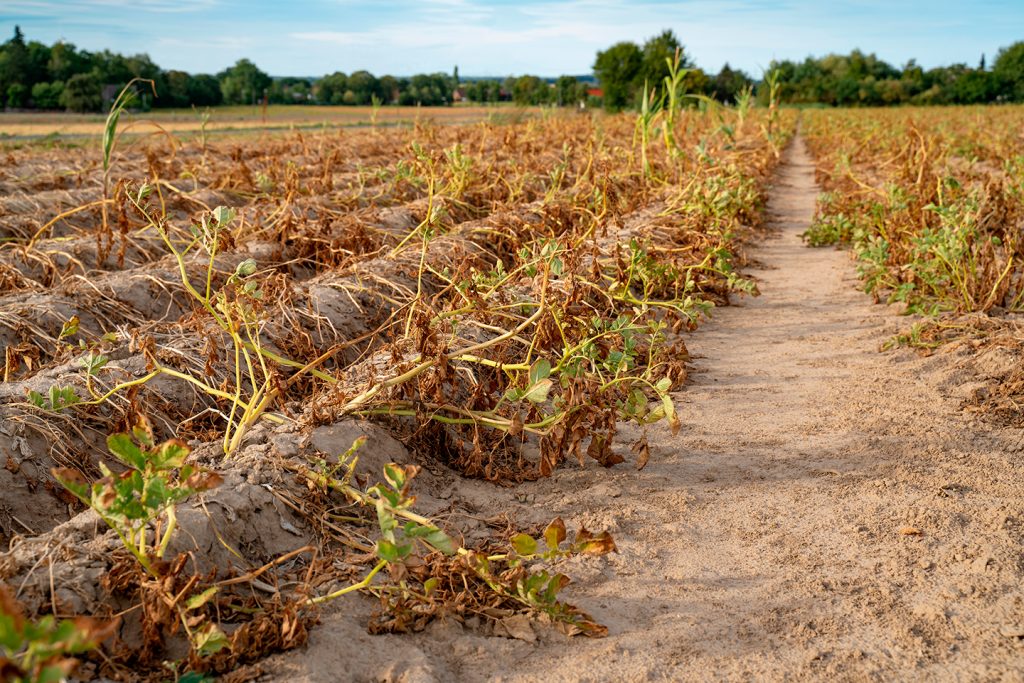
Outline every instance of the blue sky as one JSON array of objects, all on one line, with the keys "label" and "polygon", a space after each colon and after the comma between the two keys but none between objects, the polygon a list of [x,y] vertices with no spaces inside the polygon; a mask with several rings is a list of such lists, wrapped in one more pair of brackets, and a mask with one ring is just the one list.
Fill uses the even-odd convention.
[{"label": "blue sky", "polygon": [[337,70],[349,73],[364,68],[378,75],[449,71],[457,64],[461,74],[499,76],[528,73],[548,76],[589,73],[596,51],[623,39],[639,42],[667,27],[674,30],[699,66],[715,72],[727,61],[757,75],[774,58],[794,58],[861,48],[899,66],[914,56],[925,67],[958,62],[976,64],[983,52],[991,62],[998,48],[1024,38],[1024,0],[975,2],[847,0],[836,2],[805,0],[700,0],[679,2],[610,0],[382,0],[374,3],[349,0],[257,0],[0,0],[0,32],[7,37],[19,23],[28,38],[50,43],[61,38],[89,51],[107,48],[124,53],[148,53],[162,68],[213,73],[246,56],[272,75],[320,75]]}]

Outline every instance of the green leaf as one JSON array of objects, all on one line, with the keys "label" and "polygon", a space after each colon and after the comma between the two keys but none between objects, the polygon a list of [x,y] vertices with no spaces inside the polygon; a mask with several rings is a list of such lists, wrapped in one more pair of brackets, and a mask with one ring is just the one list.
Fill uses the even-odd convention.
[{"label": "green leaf", "polygon": [[412,548],[410,544],[400,545],[383,539],[377,542],[377,555],[382,559],[389,563],[394,563],[403,559],[408,555]]},{"label": "green leaf", "polygon": [[378,525],[385,537],[391,537],[398,524],[391,510],[384,500],[376,500],[376,508],[378,516]]},{"label": "green leaf", "polygon": [[383,467],[385,477],[387,481],[395,490],[400,491],[404,488],[406,480],[406,475],[405,471],[401,466],[394,463],[389,463]]},{"label": "green leaf", "polygon": [[676,413],[674,403],[671,397],[666,394],[662,396],[662,403],[664,407],[665,414],[668,420],[669,426],[673,434],[677,433],[680,427],[680,422]]},{"label": "green leaf", "polygon": [[188,672],[178,678],[176,683],[210,683],[215,680],[215,679],[199,672]]},{"label": "green leaf", "polygon": [[142,415],[138,415],[135,423],[132,427],[132,433],[136,441],[144,446],[153,447],[153,434],[152,427],[148,419]]},{"label": "green leaf", "polygon": [[186,610],[192,610],[197,609],[205,604],[217,594],[218,588],[214,586],[190,598],[186,602]]},{"label": "green leaf", "polygon": [[531,556],[537,553],[537,540],[525,533],[520,533],[510,539],[510,543],[518,555],[523,556]]},{"label": "green leaf", "polygon": [[659,393],[663,394],[668,392],[671,387],[671,379],[667,377],[664,377],[658,381],[655,386]]},{"label": "green leaf", "polygon": [[537,404],[545,402],[548,398],[551,389],[554,382],[550,379],[543,379],[528,388],[522,398]]},{"label": "green leaf", "polygon": [[427,597],[431,596],[436,589],[439,583],[439,579],[437,577],[433,577],[426,580],[423,585],[424,593]]},{"label": "green leaf", "polygon": [[88,504],[91,499],[92,495],[90,486],[78,471],[70,468],[54,468],[50,470],[55,479],[69,491],[81,500]]},{"label": "green leaf", "polygon": [[126,433],[118,433],[108,437],[107,441],[108,449],[120,460],[125,464],[139,470],[145,469],[146,459],[145,455],[133,441],[130,435]]},{"label": "green leaf", "polygon": [[529,383],[533,385],[544,379],[549,378],[551,371],[551,363],[546,359],[541,358],[535,361],[532,365],[529,372]]},{"label": "green leaf", "polygon": [[457,549],[455,543],[446,533],[439,529],[431,527],[429,532],[424,539],[427,543],[439,551],[449,556],[454,555]]},{"label": "green leaf", "polygon": [[36,678],[32,679],[37,683],[61,683],[67,679],[67,675],[64,667],[58,664],[51,664],[42,668]]},{"label": "green leaf", "polygon": [[153,463],[157,470],[161,470],[174,469],[182,466],[191,449],[182,441],[175,439],[171,439],[162,443],[153,450],[152,455]]},{"label": "green leaf", "polygon": [[[246,277],[256,272],[257,268],[257,264],[255,260],[250,258],[243,261],[237,265],[235,274],[240,277]],[[254,288],[256,286],[254,282],[253,284]]]},{"label": "green leaf", "polygon": [[515,388],[509,388],[504,395],[504,400],[512,402],[522,399],[525,390]]},{"label": "green leaf", "polygon": [[218,227],[223,227],[230,223],[234,220],[236,213],[235,209],[222,206],[217,206],[212,213],[213,217],[216,222]]},{"label": "green leaf", "polygon": [[193,643],[197,652],[202,656],[213,654],[230,645],[227,637],[216,624],[211,623],[205,628],[195,634]]},{"label": "green leaf", "polygon": [[60,333],[58,339],[61,340],[72,336],[78,332],[80,321],[78,315],[71,317],[68,321],[64,322]]}]

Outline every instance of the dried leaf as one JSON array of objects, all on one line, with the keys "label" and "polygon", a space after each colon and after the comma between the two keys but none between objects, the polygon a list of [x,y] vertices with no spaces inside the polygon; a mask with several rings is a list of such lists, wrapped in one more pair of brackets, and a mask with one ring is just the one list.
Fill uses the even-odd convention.
[{"label": "dried leaf", "polygon": [[650,447],[646,435],[645,435],[631,445],[631,449],[636,455],[636,466],[637,470],[642,470],[648,462],[650,454]]}]

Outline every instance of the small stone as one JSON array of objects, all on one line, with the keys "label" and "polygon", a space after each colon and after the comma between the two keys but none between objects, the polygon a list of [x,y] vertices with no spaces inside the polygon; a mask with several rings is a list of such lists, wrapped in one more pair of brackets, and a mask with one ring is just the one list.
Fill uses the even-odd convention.
[{"label": "small stone", "polygon": [[1000,627],[1000,634],[1009,638],[1024,638],[1024,624],[1010,624]]}]

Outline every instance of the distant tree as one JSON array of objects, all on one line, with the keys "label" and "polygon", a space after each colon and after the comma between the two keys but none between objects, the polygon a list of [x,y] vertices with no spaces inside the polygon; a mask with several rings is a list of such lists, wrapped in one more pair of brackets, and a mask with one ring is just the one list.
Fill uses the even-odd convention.
[{"label": "distant tree", "polygon": [[343,104],[343,98],[345,93],[348,88],[348,79],[347,75],[341,72],[334,72],[334,73],[323,77],[316,82],[313,89],[314,97],[319,103],[333,105],[338,105]]},{"label": "distant tree", "polygon": [[47,66],[50,78],[54,80],[65,81],[75,74],[82,73],[91,68],[88,56],[78,52],[73,44],[62,42],[58,42],[50,48],[50,56]]},{"label": "distant tree", "polygon": [[215,106],[221,104],[223,100],[223,96],[218,79],[214,76],[206,74],[198,74],[190,77],[188,84],[188,98],[191,105],[199,107],[204,106]]},{"label": "distant tree", "polygon": [[1024,41],[1019,41],[999,51],[994,61],[992,69],[999,95],[1008,100],[1020,102],[1024,100]]},{"label": "distant tree", "polygon": [[99,111],[102,106],[102,84],[94,72],[74,74],[66,83],[60,98],[60,104],[70,111],[81,112]]},{"label": "distant tree", "polygon": [[158,93],[160,98],[160,105],[167,107],[186,107],[192,104],[189,92],[189,86],[191,79],[188,73],[176,70],[170,70],[165,73],[164,78],[164,88]]},{"label": "distant tree", "polygon": [[632,104],[637,79],[642,72],[643,64],[643,54],[640,48],[634,43],[626,41],[617,43],[606,50],[598,51],[593,70],[603,90],[605,107],[611,110],[619,110]]},{"label": "distant tree", "polygon": [[[10,101],[12,93],[16,99],[20,97],[27,97],[27,88],[31,83],[29,71],[30,66],[28,49],[25,43],[24,36],[19,26],[15,26],[13,37],[0,47],[0,93],[4,96],[6,101]],[[13,93],[10,89],[12,85],[21,85],[23,88],[16,88]]]},{"label": "distant tree", "polygon": [[536,76],[530,75],[524,75],[515,79],[512,88],[513,99],[517,104],[524,105],[535,105],[544,104],[548,102],[550,98],[550,89],[546,81]]},{"label": "distant tree", "polygon": [[305,104],[309,102],[312,84],[308,79],[292,77],[284,77],[273,80],[268,92],[268,101],[273,104]]},{"label": "distant tree", "polygon": [[447,104],[451,102],[452,93],[450,89],[450,80],[447,74],[437,73],[433,74],[419,74],[412,77],[409,82],[408,89],[402,99],[404,104],[420,104],[426,106],[435,106]]},{"label": "distant tree", "polygon": [[348,89],[353,93],[354,99],[354,104],[361,105],[367,105],[371,103],[373,96],[380,96],[379,89],[379,83],[376,77],[364,70],[353,72],[348,78]]},{"label": "distant tree", "polygon": [[727,103],[734,103],[738,94],[744,89],[753,85],[753,81],[747,74],[740,70],[734,70],[726,62],[710,84],[710,95],[720,102]]},{"label": "distant tree", "polygon": [[48,81],[50,77],[48,66],[51,55],[51,48],[37,41],[31,41],[27,44],[26,55],[26,66],[25,70],[26,76],[25,85]]},{"label": "distant tree", "polygon": [[468,100],[481,103],[488,102],[499,102],[502,88],[500,81],[492,79],[485,79],[469,83],[466,87],[466,96]]},{"label": "distant tree", "polygon": [[64,89],[64,83],[60,81],[54,81],[49,83],[45,82],[36,83],[32,88],[31,95],[32,104],[35,108],[49,110],[59,109],[61,105],[61,95]]},{"label": "distant tree", "polygon": [[24,108],[27,103],[30,92],[27,86],[19,82],[10,84],[7,89],[6,96],[6,106],[10,108]]},{"label": "distant tree", "polygon": [[258,102],[262,99],[265,90],[269,89],[272,81],[269,76],[248,59],[239,59],[235,65],[218,74],[224,103],[229,104],[246,104]]},{"label": "distant tree", "polygon": [[398,101],[399,93],[399,81],[394,76],[386,75],[379,78],[379,90],[381,99],[384,104],[393,104]]},{"label": "distant tree", "polygon": [[684,52],[681,44],[672,30],[665,30],[660,34],[649,39],[644,44],[642,50],[642,64],[636,87],[641,90],[645,81],[652,88],[662,89],[664,78],[669,75],[668,60],[673,60],[677,49],[680,51],[680,68],[692,69],[695,65]]},{"label": "distant tree", "polygon": [[[554,91],[554,102],[560,106],[575,106],[580,100],[580,93],[579,82],[576,77],[564,75],[556,79]],[[582,93],[585,100],[586,95],[585,86]]]}]

